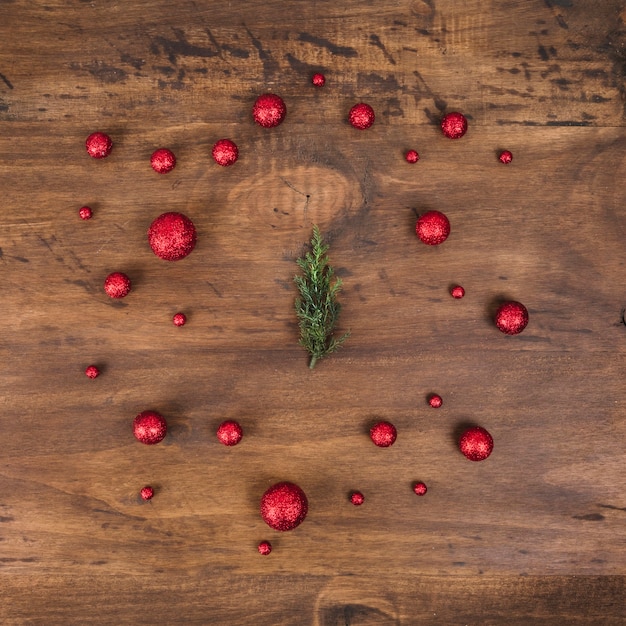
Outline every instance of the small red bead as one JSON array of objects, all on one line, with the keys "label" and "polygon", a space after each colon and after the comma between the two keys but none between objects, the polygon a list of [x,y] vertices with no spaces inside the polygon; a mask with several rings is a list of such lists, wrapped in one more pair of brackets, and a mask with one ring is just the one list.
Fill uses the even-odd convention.
[{"label": "small red bead", "polygon": [[286,105],[281,97],[272,93],[267,93],[258,97],[253,106],[252,113],[255,122],[265,128],[275,127],[282,123],[286,114]]},{"label": "small red bead", "polygon": [[515,301],[510,301],[502,303],[496,312],[495,319],[496,325],[500,331],[508,335],[515,335],[521,333],[527,325],[529,320],[529,316],[528,311],[522,303]]},{"label": "small red bead", "polygon": [[116,299],[123,298],[128,295],[131,289],[131,282],[128,276],[121,272],[113,272],[107,276],[104,282],[104,290],[109,297]]},{"label": "small red bead", "polygon": [[425,495],[427,492],[427,487],[425,483],[421,482],[416,482],[413,487],[413,490],[416,495],[421,496]]},{"label": "small red bead", "polygon": [[159,413],[152,411],[144,411],[135,417],[133,424],[133,432],[136,439],[142,443],[149,445],[153,445],[158,443],[163,440],[167,432],[167,424],[165,419]]},{"label": "small red bead", "polygon": [[93,213],[91,208],[87,206],[85,206],[79,209],[79,215],[82,220],[88,220],[92,218]]},{"label": "small red bead", "polygon": [[464,297],[465,293],[465,291],[463,287],[459,285],[455,285],[457,286],[452,287],[450,291],[451,296],[456,299],[460,299]]},{"label": "small red bead", "polygon": [[238,422],[232,420],[228,420],[221,423],[216,433],[219,441],[226,446],[235,446],[240,442],[243,436],[243,431]]},{"label": "small red bead", "polygon": [[416,234],[422,242],[428,245],[438,245],[444,242],[448,237],[450,233],[450,223],[446,215],[436,210],[430,210],[421,215],[418,219],[416,225]]},{"label": "small red bead", "polygon": [[493,449],[493,438],[487,430],[479,426],[475,426],[467,429],[460,438],[459,447],[462,453],[471,461],[481,461],[489,457]]},{"label": "small red bead", "polygon": [[271,543],[268,541],[261,541],[258,545],[258,550],[259,554],[264,555],[268,555],[271,553],[272,549]]},{"label": "small red bead", "polygon": [[187,320],[185,314],[181,312],[174,314],[173,319],[173,321],[172,319],[174,325],[180,327],[180,326],[184,326]]},{"label": "small red bead", "polygon": [[408,150],[405,155],[405,158],[408,163],[415,163],[419,161],[420,157],[417,151],[413,150]]},{"label": "small red bead", "polygon": [[466,117],[462,114],[458,112],[451,112],[444,116],[441,121],[441,128],[444,135],[451,139],[457,139],[462,137],[467,132],[468,124]]},{"label": "small red bead", "polygon": [[436,394],[432,394],[429,398],[428,402],[429,404],[432,408],[439,408],[442,406],[443,402],[442,398],[440,395]]},{"label": "small red bead", "polygon": [[507,150],[505,150],[500,153],[499,157],[499,161],[504,164],[508,164],[512,162],[513,156],[511,152]]},{"label": "small red bead", "polygon": [[176,165],[176,158],[173,152],[166,148],[161,148],[153,152],[150,159],[151,166],[154,171],[161,174],[169,173]]},{"label": "small red bead", "polygon": [[280,482],[269,488],[262,497],[260,507],[261,516],[268,526],[279,531],[286,531],[294,529],[304,521],[308,511],[308,501],[304,492],[298,485],[288,482]]},{"label": "small red bead", "polygon": [[382,421],[375,424],[370,430],[370,437],[374,444],[379,447],[389,447],[395,442],[397,435],[396,428],[390,423],[386,421]]},{"label": "small red bead", "polygon": [[88,136],[85,143],[88,154],[93,158],[100,159],[107,157],[110,153],[112,148],[112,141],[110,137],[104,133],[100,132],[94,132]]},{"label": "small red bead", "polygon": [[196,244],[196,230],[192,221],[185,215],[175,212],[167,212],[156,218],[151,224],[148,230],[148,242],[155,255],[162,259],[169,261],[176,261],[184,258],[192,252]]},{"label": "small red bead", "polygon": [[93,379],[97,378],[100,374],[100,371],[97,366],[93,365],[91,365],[86,368],[85,373],[88,378]]},{"label": "small red bead", "polygon": [[355,491],[351,493],[350,498],[351,503],[356,506],[359,506],[363,504],[365,499],[363,494],[359,491]]},{"label": "small red bead", "polygon": [[322,87],[326,84],[325,83],[326,80],[324,75],[320,73],[314,73],[311,80],[313,85],[317,87]]},{"label": "small red bead", "polygon": [[349,122],[355,129],[364,130],[370,128],[373,124],[375,120],[375,114],[373,109],[369,104],[363,103],[358,103],[352,107],[349,113]]},{"label": "small red bead", "polygon": [[238,159],[239,154],[237,145],[229,139],[220,139],[212,146],[212,156],[215,162],[219,165],[225,167],[229,166],[235,163]]},{"label": "small red bead", "polygon": [[147,501],[153,498],[154,494],[154,489],[150,486],[146,486],[141,489],[140,493],[141,497],[144,501]]}]

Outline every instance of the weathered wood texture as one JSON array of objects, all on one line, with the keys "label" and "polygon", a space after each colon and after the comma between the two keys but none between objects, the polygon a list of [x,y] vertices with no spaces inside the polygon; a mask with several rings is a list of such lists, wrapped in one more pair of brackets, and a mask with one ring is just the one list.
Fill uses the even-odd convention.
[{"label": "weathered wood texture", "polygon": [[[100,1],[0,2],[0,235],[3,315],[0,321],[0,620],[4,624],[414,624],[623,624],[626,568],[624,260],[626,11],[618,0],[321,2]],[[341,328],[352,332],[345,348],[309,372],[295,321],[293,274],[315,222],[331,242],[330,258],[344,282]],[[276,480],[295,480],[309,495],[310,513],[302,527],[283,535],[267,529],[257,511],[262,491]],[[166,209],[186,212],[200,231],[197,249],[179,264],[155,258],[144,237],[151,220]],[[494,434],[495,452],[485,463],[470,463],[456,449],[459,429],[478,422]],[[414,236],[415,213],[431,208],[447,212],[453,233],[442,247],[425,247]],[[130,427],[135,414],[150,407],[166,415],[171,430],[163,444],[149,448],[134,441]],[[266,90],[283,94],[289,110],[285,124],[269,131],[254,125],[249,112],[256,96]],[[522,336],[504,337],[490,319],[501,298],[519,299],[530,309],[531,322]],[[437,121],[448,110],[463,110],[471,121],[468,135],[454,143],[440,136]],[[103,277],[116,269],[130,274],[135,288],[125,300],[114,303],[102,292]],[[236,166],[221,169],[209,158],[212,143],[223,136],[237,141],[242,155]],[[350,105],[362,100],[374,105],[378,120],[370,130],[358,133],[345,122]],[[84,153],[84,137],[98,128],[114,137],[111,157],[95,162]],[[379,417],[397,425],[398,441],[390,450],[373,447],[366,430]],[[227,417],[241,421],[246,435],[233,450],[218,444],[214,429]],[[179,166],[165,177],[151,171],[148,156],[161,145],[174,149]],[[152,503],[141,503],[137,491],[148,482],[158,490]],[[317,91],[308,82],[315,69],[327,73],[327,86]],[[367,503],[358,509],[346,500],[351,489],[363,490]],[[259,540],[271,539],[275,551],[265,559],[255,552]],[[82,372],[90,362],[102,366],[103,376],[89,381]],[[428,483],[428,496],[418,499],[410,490],[415,479]],[[504,167],[495,157],[502,147],[514,151],[514,162]],[[170,316],[180,309],[189,315],[187,326],[175,329]],[[81,222],[76,210],[86,203],[95,210],[92,221]],[[447,294],[455,282],[468,290],[460,302]],[[436,390],[445,402],[436,412],[425,401]],[[402,160],[408,147],[421,152],[418,165]]]}]

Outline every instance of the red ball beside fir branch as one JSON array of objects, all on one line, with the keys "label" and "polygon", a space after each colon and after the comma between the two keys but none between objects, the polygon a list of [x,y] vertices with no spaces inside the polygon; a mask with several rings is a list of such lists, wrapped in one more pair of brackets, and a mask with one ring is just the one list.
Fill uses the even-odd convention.
[{"label": "red ball beside fir branch", "polygon": [[147,445],[153,445],[162,441],[166,435],[167,431],[167,424],[165,418],[155,411],[148,410],[141,413],[136,416],[133,423],[133,434],[138,441]]},{"label": "red ball beside fir branch", "polygon": [[487,458],[492,453],[493,447],[493,438],[487,430],[479,426],[474,426],[465,430],[459,441],[459,447],[462,453],[471,461],[481,461]]},{"label": "red ball beside fir branch", "polygon": [[375,114],[373,109],[369,104],[363,103],[357,103],[351,109],[348,118],[351,125],[356,129],[363,130],[370,128],[373,124],[375,120]]},{"label": "red ball beside fir branch", "polygon": [[448,238],[451,229],[449,220],[445,214],[435,210],[430,210],[419,216],[416,225],[416,233],[419,239],[424,243],[428,245],[438,245],[442,243]]},{"label": "red ball beside fir branch", "polygon": [[325,76],[321,73],[314,73],[311,80],[313,85],[317,87],[323,87],[325,84]]},{"label": "red ball beside fir branch", "polygon": [[162,259],[169,261],[176,261],[184,258],[192,252],[196,244],[196,230],[194,224],[187,216],[177,212],[168,212],[161,215],[154,220],[148,230],[148,242],[155,255]]},{"label": "red ball beside fir branch", "polygon": [[100,132],[94,132],[88,136],[85,143],[88,154],[93,158],[98,159],[102,159],[108,156],[112,149],[112,140],[107,134]]},{"label": "red ball beside fir branch", "polygon": [[239,153],[237,145],[231,140],[225,138],[217,141],[212,148],[212,156],[215,162],[219,165],[225,167],[232,165],[238,160]]},{"label": "red ball beside fir branch", "polygon": [[265,556],[270,554],[272,550],[271,542],[267,541],[261,541],[258,545],[258,553]]},{"label": "red ball beside fir branch", "polygon": [[452,112],[445,115],[444,116],[441,121],[441,128],[444,135],[451,139],[457,139],[462,137],[467,132],[468,124],[466,117],[462,114],[458,112]]},{"label": "red ball beside fir branch", "polygon": [[261,126],[265,128],[270,128],[275,127],[282,123],[286,115],[286,105],[281,97],[272,93],[265,93],[257,98],[253,106],[252,113],[254,121]]},{"label": "red ball beside fir branch", "polygon": [[166,148],[161,148],[153,152],[150,159],[151,166],[154,171],[160,174],[164,174],[173,170],[176,165],[176,158],[173,152]]},{"label": "red ball beside fir branch", "polygon": [[370,428],[370,438],[375,445],[379,447],[389,447],[394,443],[397,437],[397,432],[395,426],[389,422],[385,421],[380,421]]},{"label": "red ball beside fir branch", "polygon": [[521,333],[527,325],[529,320],[529,316],[528,311],[522,303],[515,301],[508,301],[501,304],[498,309],[495,316],[495,321],[496,325],[500,331],[508,335],[515,335]]},{"label": "red ball beside fir branch", "polygon": [[294,529],[304,521],[308,511],[308,500],[303,490],[296,484],[289,482],[280,482],[269,488],[262,497],[260,505],[261,516],[268,526],[278,531],[288,531]]},{"label": "red ball beside fir branch", "polygon": [[123,298],[128,295],[131,289],[131,282],[129,277],[125,274],[121,272],[113,272],[107,276],[104,282],[104,292],[110,297],[116,299]]},{"label": "red ball beside fir branch", "polygon": [[88,220],[92,218],[93,214],[92,210],[89,206],[84,206],[79,209],[79,215],[82,220]]},{"label": "red ball beside fir branch", "polygon": [[146,486],[141,489],[140,494],[141,497],[144,501],[148,501],[152,499],[154,495],[154,489],[150,486]]},{"label": "red ball beside fir branch", "polygon": [[499,161],[504,164],[508,164],[512,162],[513,156],[511,152],[507,150],[505,150],[500,153],[499,157]]},{"label": "red ball beside fir branch", "polygon": [[216,433],[219,441],[226,446],[235,446],[240,442],[243,436],[243,430],[239,423],[233,420],[228,420],[221,423]]},{"label": "red ball beside fir branch", "polygon": [[351,493],[350,498],[351,503],[356,506],[359,506],[363,504],[365,499],[363,494],[359,491],[355,491]]}]

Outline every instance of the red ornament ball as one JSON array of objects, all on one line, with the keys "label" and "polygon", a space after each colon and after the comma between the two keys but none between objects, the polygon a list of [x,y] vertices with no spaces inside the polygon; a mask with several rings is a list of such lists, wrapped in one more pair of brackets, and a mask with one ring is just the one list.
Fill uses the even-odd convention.
[{"label": "red ornament ball", "polygon": [[131,289],[131,282],[128,276],[121,272],[113,272],[107,276],[104,282],[104,290],[109,297],[116,299],[123,298],[128,295]]},{"label": "red ornament ball", "polygon": [[154,494],[154,489],[150,486],[146,486],[141,489],[140,494],[141,498],[145,501],[151,500],[153,498]]},{"label": "red ornament ball", "polygon": [[268,526],[278,531],[287,531],[296,528],[306,517],[308,510],[308,501],[304,492],[298,485],[290,482],[280,482],[269,488],[262,497],[260,505],[261,516]]},{"label": "red ornament ball", "polygon": [[471,461],[481,461],[485,459],[492,453],[493,447],[493,438],[487,430],[479,426],[474,426],[465,430],[460,439],[459,446],[462,453]]},{"label": "red ornament ball", "polygon": [[102,159],[106,157],[110,154],[112,147],[112,140],[107,134],[100,132],[94,132],[88,136],[85,143],[88,154],[93,158],[98,159]]},{"label": "red ornament ball", "polygon": [[463,287],[459,285],[455,285],[457,286],[452,287],[450,291],[451,296],[456,299],[460,299],[464,297],[465,293],[465,291]]},{"label": "red ornament ball", "polygon": [[351,503],[356,506],[359,506],[363,504],[365,499],[363,494],[359,491],[355,491],[351,493],[350,498]]},{"label": "red ornament ball", "polygon": [[429,405],[433,408],[439,408],[443,405],[443,400],[441,396],[437,394],[433,394],[429,397],[428,401]]},{"label": "red ornament ball", "polygon": [[507,301],[500,305],[495,316],[495,321],[496,325],[500,331],[508,335],[515,335],[520,333],[524,330],[528,323],[529,317],[528,311],[522,303],[515,301]]},{"label": "red ornament ball", "polygon": [[382,421],[375,424],[370,430],[370,437],[374,444],[379,447],[389,447],[395,442],[397,435],[396,427],[388,421]]},{"label": "red ornament ball", "polygon": [[416,482],[413,487],[413,490],[416,495],[421,496],[425,495],[427,492],[427,487],[425,483],[421,482]]},{"label": "red ornament ball", "polygon": [[100,374],[100,371],[97,366],[93,365],[89,365],[85,370],[85,373],[88,378],[93,379],[97,378]]},{"label": "red ornament ball", "polygon": [[170,149],[162,148],[153,152],[150,159],[150,163],[153,170],[158,173],[163,174],[167,173],[174,169],[176,162],[176,158],[174,154]]},{"label": "red ornament ball", "polygon": [[405,154],[405,158],[408,163],[415,163],[419,161],[420,157],[417,151],[413,150],[408,150]]},{"label": "red ornament ball", "polygon": [[243,436],[243,431],[238,422],[232,420],[228,420],[221,423],[217,431],[217,439],[223,444],[227,446],[235,446],[240,442]]},{"label": "red ornament ball", "polygon": [[258,97],[253,105],[252,114],[255,122],[265,128],[275,127],[282,123],[286,114],[286,105],[281,97],[272,93],[267,93]]},{"label": "red ornament ball", "polygon": [[174,315],[172,320],[174,325],[180,327],[180,326],[184,326],[186,322],[186,317],[184,313],[180,312]]},{"label": "red ornament ball", "polygon": [[148,230],[148,241],[152,250],[159,258],[170,261],[177,261],[189,255],[193,250],[196,244],[196,230],[192,221],[183,214],[175,212],[168,212],[161,215],[154,220]]},{"label": "red ornament ball", "polygon": [[220,139],[212,146],[212,157],[217,164],[224,167],[234,164],[238,159],[239,154],[237,145],[229,139]]},{"label": "red ornament ball", "polygon": [[82,220],[88,220],[92,218],[93,213],[91,208],[87,206],[85,206],[79,209],[79,215]]},{"label": "red ornament ball", "polygon": [[370,128],[373,124],[375,120],[375,114],[373,109],[369,104],[363,103],[358,103],[352,107],[349,113],[349,122],[355,129],[364,130]]},{"label": "red ornament ball", "polygon": [[258,545],[258,550],[259,554],[264,555],[268,555],[271,553],[272,549],[271,543],[268,541],[261,541]]},{"label": "red ornament ball", "polygon": [[135,417],[133,425],[133,432],[136,439],[142,443],[149,445],[153,445],[158,443],[163,440],[167,432],[167,424],[165,419],[159,413],[152,411],[144,411]]},{"label": "red ornament ball", "polygon": [[416,225],[416,234],[422,242],[428,245],[438,245],[444,242],[448,237],[450,233],[450,223],[446,215],[436,210],[430,210],[421,215],[418,219]]},{"label": "red ornament ball", "polygon": [[499,157],[499,161],[504,164],[508,164],[512,162],[513,156],[511,152],[507,150],[505,150],[500,153]]},{"label": "red ornament ball", "polygon": [[321,73],[314,73],[311,80],[313,85],[317,87],[323,87],[325,84],[325,76]]},{"label": "red ornament ball", "polygon": [[444,116],[441,121],[441,128],[444,135],[451,139],[457,139],[462,137],[467,132],[468,124],[466,117],[462,114],[458,112],[451,112]]}]

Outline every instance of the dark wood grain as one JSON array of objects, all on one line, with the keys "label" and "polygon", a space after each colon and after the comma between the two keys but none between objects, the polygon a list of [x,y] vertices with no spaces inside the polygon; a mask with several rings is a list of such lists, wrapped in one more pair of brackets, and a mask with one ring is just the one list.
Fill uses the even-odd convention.
[{"label": "dark wood grain", "polygon": [[[0,261],[3,281],[0,338],[0,620],[4,624],[622,624],[626,599],[625,405],[624,180],[626,172],[624,121],[626,14],[623,1],[458,2],[451,0],[343,3],[148,1],[127,3],[11,0],[0,3]],[[316,222],[328,238],[332,263],[343,280],[341,330],[352,332],[344,348],[311,371],[298,341],[293,274]],[[157,260],[146,243],[150,221],[166,210],[183,211],[198,226],[198,247],[177,264]],[[310,516],[290,534],[270,531],[258,515],[259,498],[277,480],[297,481],[309,496]],[[456,449],[460,428],[476,422],[491,430],[495,451],[485,463],[469,463]],[[493,308],[505,297],[524,301],[532,319],[524,334],[506,338],[492,325]],[[442,209],[453,223],[450,239],[440,247],[422,246],[414,235],[415,213]],[[266,91],[280,92],[288,104],[286,123],[269,131],[254,125],[249,112],[256,96]],[[171,430],[162,445],[146,447],[132,439],[132,419],[145,408],[163,412]],[[468,135],[454,143],[441,136],[437,120],[449,110],[463,110],[471,121]],[[367,132],[357,132],[345,122],[349,107],[360,100],[373,104],[378,120]],[[391,449],[374,448],[366,432],[377,418],[393,421],[400,435]],[[83,140],[96,129],[113,136],[114,152],[102,162],[87,158]],[[126,271],[134,289],[123,302],[107,299],[101,284],[110,271]],[[222,169],[210,159],[211,144],[225,136],[238,142],[239,163]],[[223,419],[240,420],[246,436],[231,450],[219,444],[214,431]],[[162,177],[149,168],[149,154],[162,145],[175,150],[179,165]],[[312,71],[324,71],[328,84],[318,91],[309,83]],[[347,499],[351,489],[363,490],[367,503],[357,509]],[[157,491],[150,504],[140,501],[138,490],[149,482]],[[417,499],[410,487],[418,479],[428,483],[428,496]],[[432,391],[443,395],[444,406],[435,411],[425,402]],[[186,327],[174,328],[170,317],[180,309],[189,316]],[[269,558],[255,552],[262,538],[275,546]],[[515,154],[510,167],[496,160],[503,147]],[[88,203],[95,218],[82,223],[76,211]],[[457,302],[447,292],[457,282],[468,294]],[[94,362],[103,375],[91,381],[82,372]],[[403,161],[409,147],[422,155],[416,166]]]}]

